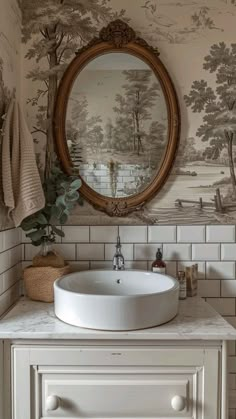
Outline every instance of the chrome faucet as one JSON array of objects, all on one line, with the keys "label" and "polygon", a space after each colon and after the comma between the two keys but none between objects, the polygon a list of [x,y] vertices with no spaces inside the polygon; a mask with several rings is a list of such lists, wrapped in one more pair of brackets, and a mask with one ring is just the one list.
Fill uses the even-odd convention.
[{"label": "chrome faucet", "polygon": [[113,258],[113,270],[117,270],[116,271],[120,270],[124,270],[125,268],[125,264],[124,257],[121,252],[121,248],[120,237],[118,236],[117,238],[116,251]]}]

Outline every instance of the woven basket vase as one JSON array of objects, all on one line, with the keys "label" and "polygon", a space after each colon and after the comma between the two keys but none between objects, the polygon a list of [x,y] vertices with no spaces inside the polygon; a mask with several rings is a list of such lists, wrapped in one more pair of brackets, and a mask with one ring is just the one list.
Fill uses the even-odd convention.
[{"label": "woven basket vase", "polygon": [[66,274],[70,273],[71,270],[69,265],[66,265],[60,268],[56,267],[38,267],[30,266],[24,269],[23,278],[24,276],[24,283],[27,296],[32,300],[39,301],[47,302],[49,303],[54,301],[54,292],[53,285],[56,279],[61,277]]}]

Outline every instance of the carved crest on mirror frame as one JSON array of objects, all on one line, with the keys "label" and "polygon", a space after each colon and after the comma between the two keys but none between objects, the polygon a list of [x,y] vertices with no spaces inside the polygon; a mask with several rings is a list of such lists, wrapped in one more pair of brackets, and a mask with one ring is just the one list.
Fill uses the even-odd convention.
[{"label": "carved crest on mirror frame", "polygon": [[119,19],[115,19],[117,20],[111,22],[105,27],[100,30],[99,36],[94,38],[90,40],[88,44],[84,46],[77,50],[76,55],[77,55],[84,51],[92,46],[96,45],[101,42],[107,42],[116,48],[121,48],[125,46],[131,42],[133,42],[150,50],[158,56],[159,54],[158,49],[148,44],[143,38],[139,37],[133,29],[125,22]]}]

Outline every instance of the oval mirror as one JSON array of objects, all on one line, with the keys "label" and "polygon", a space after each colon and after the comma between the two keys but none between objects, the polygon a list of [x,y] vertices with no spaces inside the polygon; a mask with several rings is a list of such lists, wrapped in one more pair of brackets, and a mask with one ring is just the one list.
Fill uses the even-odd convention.
[{"label": "oval mirror", "polygon": [[158,52],[146,44],[142,39],[138,38],[132,29],[125,23],[119,20],[111,23],[100,32],[100,37],[81,50],[66,71],[60,84],[55,109],[55,137],[59,158],[65,171],[70,174],[76,168],[82,180],[81,192],[93,205],[111,215],[125,215],[129,212],[139,208],[156,194],[163,184],[169,172],[174,158],[179,136],[179,116],[178,105],[174,88],[166,69],[158,58]]}]

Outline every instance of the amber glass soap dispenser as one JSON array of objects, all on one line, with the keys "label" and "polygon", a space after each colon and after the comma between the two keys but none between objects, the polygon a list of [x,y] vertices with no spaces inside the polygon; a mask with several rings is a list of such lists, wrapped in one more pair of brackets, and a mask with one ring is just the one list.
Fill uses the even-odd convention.
[{"label": "amber glass soap dispenser", "polygon": [[159,247],[156,254],[156,258],[155,260],[152,264],[152,272],[164,274],[166,273],[166,265],[164,261],[162,259],[162,253],[160,248]]}]

